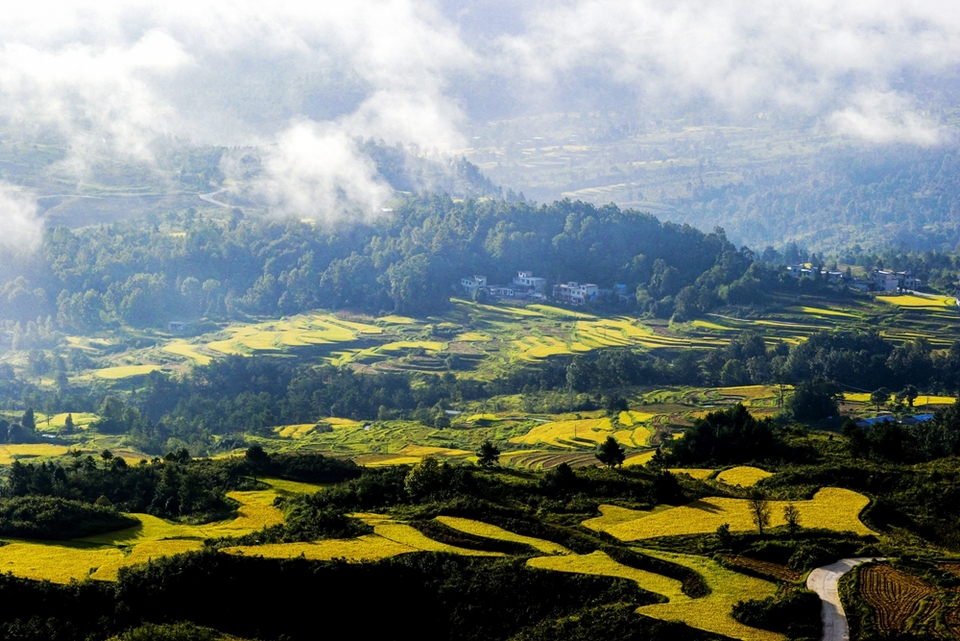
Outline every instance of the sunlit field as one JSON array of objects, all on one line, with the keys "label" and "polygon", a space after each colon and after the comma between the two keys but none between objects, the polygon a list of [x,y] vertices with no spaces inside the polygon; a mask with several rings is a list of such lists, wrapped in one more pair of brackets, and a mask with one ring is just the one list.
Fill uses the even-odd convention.
[{"label": "sunlit field", "polygon": [[717,475],[716,480],[729,485],[745,487],[749,487],[754,485],[763,479],[773,475],[771,473],[755,467],[745,466],[739,466],[721,472]]},{"label": "sunlit field", "polygon": [[[710,533],[725,523],[730,525],[731,531],[755,531],[756,527],[746,499],[708,497],[686,505],[662,511],[646,512],[636,511],[634,520],[625,520],[622,507],[613,511],[608,522],[607,515],[608,505],[599,507],[603,516],[585,521],[584,525],[593,529],[606,532],[622,540],[632,541],[658,537]],[[854,491],[838,488],[823,488],[817,492],[811,500],[791,502],[799,509],[801,526],[852,532],[865,535],[873,532],[859,520],[859,515],[869,502],[868,498]],[[788,501],[770,501],[771,515],[770,528],[785,524],[782,512]]]},{"label": "sunlit field", "polygon": [[494,539],[526,544],[547,555],[570,554],[568,549],[558,544],[545,540],[513,533],[493,525],[470,519],[448,516],[438,516],[435,520],[454,529],[477,536]]}]

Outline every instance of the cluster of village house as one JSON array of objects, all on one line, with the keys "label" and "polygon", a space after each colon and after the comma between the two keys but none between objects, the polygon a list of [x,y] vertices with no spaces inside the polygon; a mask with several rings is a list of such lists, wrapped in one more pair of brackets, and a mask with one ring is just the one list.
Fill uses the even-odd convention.
[{"label": "cluster of village house", "polygon": [[[921,286],[921,280],[912,275],[910,271],[898,272],[878,269],[874,269],[871,273],[869,278],[856,278],[846,284],[850,287],[862,291],[892,292],[911,291],[917,289]],[[815,268],[809,265],[791,265],[786,267],[787,272],[796,279],[806,276],[811,278],[815,276]],[[830,283],[842,283],[844,279],[844,273],[840,271],[820,269],[820,277]]]},{"label": "cluster of village house", "polygon": [[[480,291],[491,298],[527,301],[546,301],[548,286],[546,278],[534,276],[532,271],[520,271],[509,285],[489,285],[486,276],[478,275],[461,277],[460,285],[465,295],[472,298]],[[550,291],[553,300],[561,301],[571,305],[580,305],[605,297],[629,301],[632,297],[625,284],[616,284],[613,289],[604,289],[595,284],[570,281],[553,285]],[[920,287],[921,281],[908,272],[895,272],[883,270],[874,270],[869,279],[856,279],[847,283],[850,287],[863,291],[877,291],[881,292],[914,290]],[[788,273],[795,278],[814,277],[814,267],[807,265],[791,265],[786,268]],[[840,284],[844,282],[844,272],[832,270],[820,270],[820,277],[830,283]]]},{"label": "cluster of village house", "polygon": [[[479,275],[469,276],[461,278],[460,285],[466,295],[473,298],[479,290],[492,298],[531,301],[547,301],[547,278],[533,276],[531,271],[520,271],[509,285],[488,285],[486,277]],[[616,284],[613,289],[603,289],[592,283],[570,282],[553,285],[551,292],[553,299],[572,305],[582,305],[589,301],[593,301],[603,296],[611,296],[615,295],[624,300],[631,299],[624,284]]]}]

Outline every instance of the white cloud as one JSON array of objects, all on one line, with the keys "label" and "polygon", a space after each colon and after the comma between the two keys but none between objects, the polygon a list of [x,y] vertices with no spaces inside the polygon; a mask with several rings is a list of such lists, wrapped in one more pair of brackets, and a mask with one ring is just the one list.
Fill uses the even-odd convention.
[{"label": "white cloud", "polygon": [[0,183],[0,230],[0,244],[15,247],[19,247],[32,245],[39,241],[42,227],[42,221],[38,215],[38,209],[36,201],[32,194],[7,183]]},{"label": "white cloud", "polygon": [[854,104],[847,108],[833,113],[828,117],[827,122],[839,133],[876,143],[887,143],[896,142],[927,146],[936,145],[944,139],[946,132],[933,120],[916,112],[914,101],[892,92],[870,92],[861,93],[854,97]]},{"label": "white cloud", "polygon": [[265,201],[274,212],[330,222],[348,217],[365,220],[380,215],[382,205],[391,197],[391,190],[378,176],[372,161],[360,153],[352,139],[340,128],[333,125],[305,121],[294,124],[278,136],[276,144],[266,148],[262,161],[262,170],[249,188],[253,195]]}]

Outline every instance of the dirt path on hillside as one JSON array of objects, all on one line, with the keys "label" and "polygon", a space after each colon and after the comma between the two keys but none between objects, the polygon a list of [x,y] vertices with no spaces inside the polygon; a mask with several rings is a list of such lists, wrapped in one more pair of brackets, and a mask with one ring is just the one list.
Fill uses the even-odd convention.
[{"label": "dirt path on hillside", "polygon": [[833,564],[814,569],[807,578],[807,588],[815,592],[821,597],[822,605],[823,641],[846,641],[850,638],[847,621],[838,593],[838,582],[840,577],[859,565],[866,562],[885,560],[877,557],[860,557],[843,559]]}]

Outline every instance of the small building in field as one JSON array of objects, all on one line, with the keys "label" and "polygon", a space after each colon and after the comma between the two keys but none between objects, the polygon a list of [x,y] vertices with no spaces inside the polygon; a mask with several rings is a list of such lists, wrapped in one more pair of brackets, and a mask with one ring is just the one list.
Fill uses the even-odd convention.
[{"label": "small building in field", "polygon": [[596,300],[599,295],[599,289],[596,284],[586,283],[582,284],[574,281],[555,286],[554,291],[554,297],[569,304],[576,305],[582,305],[589,301]]},{"label": "small building in field", "polygon": [[534,292],[541,293],[545,290],[547,283],[546,278],[533,276],[533,272],[529,271],[519,271],[517,276],[514,278],[512,283],[515,288],[525,288],[530,291]]},{"label": "small building in field", "polygon": [[466,295],[472,297],[477,290],[487,286],[487,280],[485,276],[479,275],[473,275],[475,276],[462,277],[460,280],[461,287]]}]

